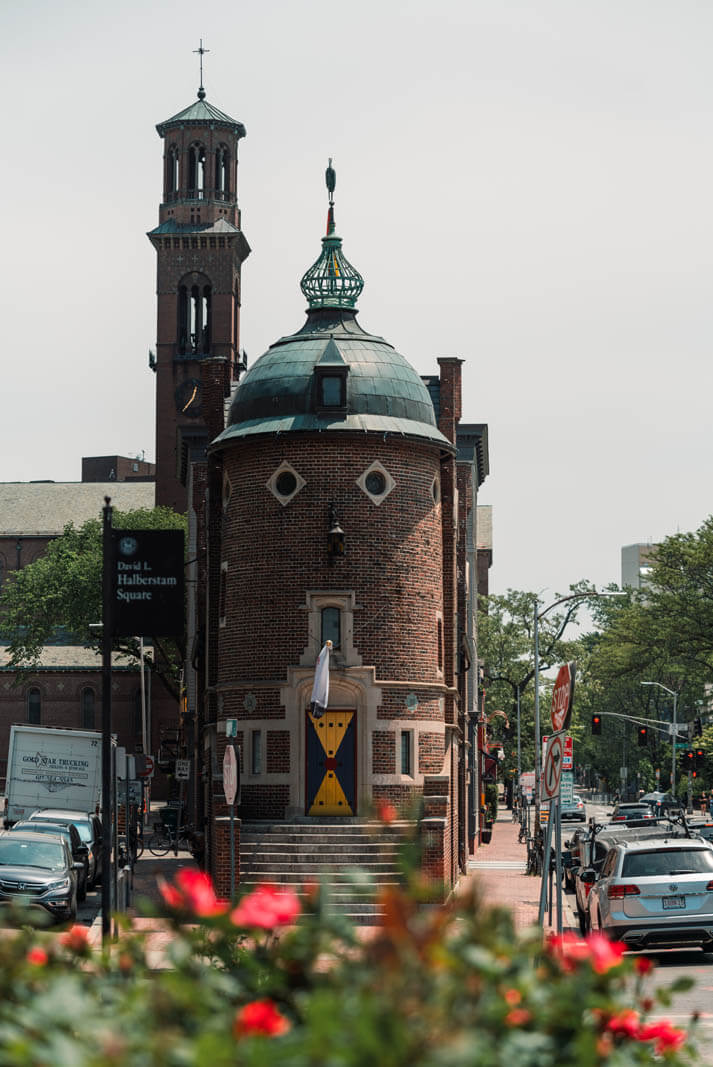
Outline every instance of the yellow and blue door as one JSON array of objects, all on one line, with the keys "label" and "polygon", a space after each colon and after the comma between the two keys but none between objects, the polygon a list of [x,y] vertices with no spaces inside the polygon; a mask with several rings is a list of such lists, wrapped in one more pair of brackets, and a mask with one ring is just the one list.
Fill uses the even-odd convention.
[{"label": "yellow and blue door", "polygon": [[308,815],[354,815],[356,807],[356,711],[328,709],[320,718],[315,718],[308,709],[306,716],[306,810]]}]

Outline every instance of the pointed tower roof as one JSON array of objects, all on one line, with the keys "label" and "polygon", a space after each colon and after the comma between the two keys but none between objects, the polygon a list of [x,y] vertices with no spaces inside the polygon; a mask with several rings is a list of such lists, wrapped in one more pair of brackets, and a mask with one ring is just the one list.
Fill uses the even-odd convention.
[{"label": "pointed tower roof", "polygon": [[167,131],[173,128],[189,125],[202,126],[207,125],[231,130],[238,139],[246,136],[246,128],[242,123],[221,111],[205,99],[205,92],[202,86],[198,89],[197,100],[172,117],[158,124],[156,128],[160,136],[164,137]]}]

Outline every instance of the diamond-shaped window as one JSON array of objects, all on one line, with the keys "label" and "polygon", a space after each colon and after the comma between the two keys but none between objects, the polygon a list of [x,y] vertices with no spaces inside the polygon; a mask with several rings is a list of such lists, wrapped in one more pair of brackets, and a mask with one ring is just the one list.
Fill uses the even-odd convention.
[{"label": "diamond-shaped window", "polygon": [[283,506],[287,505],[297,494],[306,483],[300,475],[288,462],[284,461],[272,475],[266,484],[267,488]]},{"label": "diamond-shaped window", "polygon": [[376,506],[380,505],[392,491],[395,486],[395,482],[389,473],[378,460],[372,463],[360,476],[357,480],[357,484]]}]

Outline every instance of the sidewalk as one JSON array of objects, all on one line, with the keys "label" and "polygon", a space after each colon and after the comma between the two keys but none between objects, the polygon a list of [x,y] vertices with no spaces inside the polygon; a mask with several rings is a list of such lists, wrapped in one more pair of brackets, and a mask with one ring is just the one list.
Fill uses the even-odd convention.
[{"label": "sidewalk", "polygon": [[[469,860],[467,877],[460,882],[463,888],[474,878],[486,903],[511,909],[516,930],[521,931],[538,923],[541,878],[525,874],[526,846],[518,842],[519,825],[512,822],[511,811],[501,807],[493,828],[491,843],[479,847]],[[562,914],[563,930],[579,931],[569,898],[563,893],[563,909]],[[556,887],[553,880],[553,891],[552,928],[549,924],[547,911],[543,923],[545,930],[556,929]]]}]

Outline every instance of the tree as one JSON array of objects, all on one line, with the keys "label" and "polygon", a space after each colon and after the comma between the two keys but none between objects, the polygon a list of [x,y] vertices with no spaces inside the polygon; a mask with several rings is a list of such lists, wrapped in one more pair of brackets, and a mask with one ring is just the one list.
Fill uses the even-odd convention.
[{"label": "tree", "polygon": [[[485,712],[486,717],[496,710],[505,710],[510,724],[509,736],[505,740],[505,767],[512,768],[517,763],[515,726],[519,699],[521,724],[521,752],[524,767],[534,766],[534,611],[537,597],[533,593],[509,590],[502,596],[493,595],[483,599],[484,611],[478,616],[478,654],[484,665]],[[539,664],[541,673],[554,666],[579,657],[580,645],[578,641],[565,641],[563,635],[570,622],[574,621],[583,601],[575,600],[566,603],[561,611],[549,613],[539,623]],[[494,722],[493,731],[497,737],[504,730]],[[581,587],[575,586],[572,591],[578,592]]]},{"label": "tree", "polygon": [[[22,679],[38,665],[44,646],[66,640],[97,649],[101,649],[101,632],[94,626],[102,618],[102,524],[98,519],[86,521],[79,529],[68,523],[61,535],[52,541],[42,557],[11,575],[0,593],[0,634],[8,643],[9,665]],[[121,529],[186,529],[186,518],[167,508],[160,507],[124,512],[114,511],[113,524]],[[184,658],[182,642],[163,642],[153,637],[157,668],[169,690],[177,695],[177,672]],[[139,654],[139,644],[135,638],[117,638],[113,646],[135,660]]]}]

